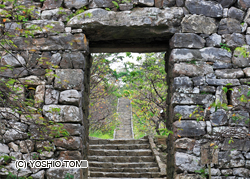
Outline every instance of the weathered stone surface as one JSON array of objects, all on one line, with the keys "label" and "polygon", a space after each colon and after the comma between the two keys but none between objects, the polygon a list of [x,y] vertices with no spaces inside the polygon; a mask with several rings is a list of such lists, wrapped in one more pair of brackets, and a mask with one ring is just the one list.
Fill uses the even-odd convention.
[{"label": "weathered stone surface", "polygon": [[74,52],[70,53],[64,53],[62,59],[60,63],[60,67],[64,69],[72,68],[76,69],[80,69],[84,70],[85,68],[86,60],[82,53],[78,52]]},{"label": "weathered stone surface", "polygon": [[51,168],[46,171],[46,173],[47,179],[61,179],[66,176],[67,172],[68,173],[78,179],[82,179],[82,169],[77,169],[61,168]]},{"label": "weathered stone surface", "polygon": [[244,77],[244,72],[240,69],[223,69],[221,70],[216,70],[215,73],[218,78],[231,79],[235,79]]},{"label": "weathered stone surface", "polygon": [[204,76],[200,76],[198,77],[193,77],[192,79],[195,87],[196,86],[201,86],[205,84],[205,77]]},{"label": "weathered stone surface", "polygon": [[[154,3],[155,3],[154,6],[160,8],[173,7],[175,4],[176,3],[175,0],[155,0]],[[178,7],[180,7],[179,5]]]},{"label": "weathered stone surface", "polygon": [[172,104],[201,104],[210,105],[214,100],[214,96],[209,94],[191,94],[179,93],[181,94],[177,93],[174,93],[171,100],[172,102]]},{"label": "weathered stone surface", "polygon": [[24,24],[24,29],[29,30],[34,35],[40,34],[43,33],[47,33],[49,35],[56,35],[56,34],[64,32],[64,26],[63,22],[58,21],[44,20],[34,20]]},{"label": "weathered stone surface", "polygon": [[224,104],[222,103],[228,104],[227,94],[224,92],[223,87],[224,86],[218,86],[216,90],[216,95],[215,93],[216,100],[215,100],[217,104],[219,103]]},{"label": "weathered stone surface", "polygon": [[[179,116],[176,114],[180,114],[182,117],[182,119],[196,119],[195,115],[190,116],[190,114],[192,114],[196,109],[197,111],[197,106],[195,105],[177,105],[174,107],[174,111],[175,119],[179,119]],[[204,115],[203,111],[202,113],[201,110],[200,111],[199,109],[197,114]]]},{"label": "weathered stone surface", "polygon": [[230,138],[226,138],[228,139],[225,139],[221,149],[226,151],[234,149],[235,150],[243,150],[244,146],[244,143],[246,143],[242,140],[236,139],[232,140],[235,142],[231,142],[229,145],[229,142]]},{"label": "weathered stone surface", "polygon": [[46,0],[43,4],[42,10],[49,9],[55,9],[61,7],[63,0]]},{"label": "weathered stone surface", "polygon": [[25,123],[31,125],[29,124],[33,124],[36,122],[34,121],[39,121],[43,118],[41,114],[32,114],[30,115],[21,115],[20,118],[22,123]]},{"label": "weathered stone surface", "polygon": [[237,0],[215,0],[218,2],[223,6],[221,7],[227,8],[234,4],[236,1]]},{"label": "weathered stone surface", "polygon": [[186,0],[186,1],[185,5],[191,14],[202,14],[209,17],[222,17],[223,11],[223,9],[221,5],[217,3],[212,1],[196,0]]},{"label": "weathered stone surface", "polygon": [[182,48],[183,49],[174,49],[171,51],[170,58],[171,63],[174,62],[189,62],[193,60],[201,60],[202,58],[201,54],[199,50],[190,49],[186,49]]},{"label": "weathered stone surface", "polygon": [[38,107],[36,108],[42,107],[42,104],[44,104],[45,88],[45,85],[38,85],[36,88],[35,96],[34,97],[35,103],[35,107]]},{"label": "weathered stone surface", "polygon": [[25,153],[33,152],[34,150],[34,142],[31,140],[26,140],[24,141],[20,141],[20,145],[19,143],[20,148],[20,152]]},{"label": "weathered stone surface", "polygon": [[213,72],[213,70],[212,66],[205,64],[191,64],[181,63],[177,64],[178,63],[174,64],[173,73],[174,76],[179,76],[183,75],[191,77],[200,76],[204,76],[202,75],[208,74]]},{"label": "weathered stone surface", "polygon": [[[239,50],[235,50],[233,56],[232,61],[236,66],[241,67],[246,67],[250,66],[250,58],[248,57],[243,58],[245,57],[241,55],[240,56],[241,52]],[[247,52],[249,52],[250,50],[249,46],[243,46],[245,47]]]},{"label": "weathered stone surface", "polygon": [[38,150],[43,151],[47,151],[46,148],[50,148],[52,150],[50,151],[55,151],[55,147],[53,143],[51,143],[48,141],[36,141],[36,144],[35,144],[37,152]]},{"label": "weathered stone surface", "polygon": [[205,61],[219,62],[230,63],[231,61],[232,54],[226,50],[225,49],[221,49],[220,47],[220,49],[212,47],[207,47],[209,48],[204,48],[200,50],[202,58],[206,60]]},{"label": "weathered stone surface", "polygon": [[200,91],[206,93],[215,93],[216,92],[216,88],[213,86],[200,86]]},{"label": "weathered stone surface", "polygon": [[76,90],[65,90],[67,91],[62,91],[60,94],[59,103],[64,104],[69,104],[79,106],[79,103],[81,98],[81,94]]},{"label": "weathered stone surface", "polygon": [[61,160],[78,160],[82,159],[81,153],[78,151],[61,151],[58,159]]},{"label": "weathered stone surface", "polygon": [[18,152],[19,148],[18,149],[18,145],[17,145],[13,142],[12,142],[8,144],[9,148],[13,149],[15,152]]},{"label": "weathered stone surface", "polygon": [[237,2],[237,6],[238,5],[240,9],[245,10],[247,10],[250,6],[250,2],[247,0],[238,0]]},{"label": "weathered stone surface", "polygon": [[[247,95],[249,90],[250,90],[250,87],[245,85],[241,85],[243,86],[235,87],[231,88],[234,90],[231,92],[230,101],[231,99],[231,104],[234,106],[245,106],[249,108],[250,106],[250,101],[246,101],[250,99],[250,96]],[[244,97],[241,96],[244,95]]]},{"label": "weathered stone surface", "polygon": [[241,10],[234,7],[231,7],[228,12],[228,16],[229,18],[233,18],[241,22],[243,19],[245,14],[244,11]]},{"label": "weathered stone surface", "polygon": [[154,6],[154,0],[138,0],[138,4],[141,6],[146,6],[150,7]]},{"label": "weathered stone surface", "polygon": [[[244,19],[244,22],[248,24],[249,26],[250,24],[250,9],[248,9],[247,13]],[[249,34],[249,32],[250,28],[247,28],[247,34]]]},{"label": "weathered stone surface", "polygon": [[104,1],[98,0],[94,0],[90,1],[89,7],[90,9],[95,8],[113,8],[114,6],[114,5],[111,0],[102,0]]},{"label": "weathered stone surface", "polygon": [[237,79],[211,79],[207,78],[206,81],[208,84],[208,85],[219,86],[224,86],[230,83],[233,85],[227,85],[230,86],[236,86],[240,85],[239,80]]},{"label": "weathered stone surface", "polygon": [[16,160],[22,160],[23,158],[23,156],[21,152],[11,152],[10,155],[11,156],[15,157]]},{"label": "weathered stone surface", "polygon": [[246,111],[230,111],[229,114],[229,121],[230,125],[235,126],[244,126],[248,127],[249,125],[249,113]]},{"label": "weathered stone surface", "polygon": [[133,9],[133,4],[132,3],[126,4],[128,3],[124,4],[120,4],[119,6],[119,8],[121,11],[125,11]]},{"label": "weathered stone surface", "polygon": [[67,150],[75,150],[80,149],[82,144],[82,140],[81,137],[74,137],[70,136],[72,137],[67,137],[67,139],[63,138],[58,138],[54,139],[54,143],[57,148],[59,147],[63,148]]},{"label": "weathered stone surface", "polygon": [[221,36],[216,33],[213,34],[206,39],[206,46],[211,47],[220,47],[220,42],[221,44],[222,40]]},{"label": "weathered stone surface", "polygon": [[18,23],[14,22],[8,22],[10,23],[5,23],[5,31],[9,31],[8,32],[10,35],[19,36],[20,34],[21,29],[22,31],[22,25]]},{"label": "weathered stone surface", "polygon": [[7,145],[0,143],[0,153],[6,153],[4,154],[10,153],[9,147]]},{"label": "weathered stone surface", "polygon": [[189,151],[193,150],[195,144],[195,140],[194,139],[184,138],[180,138],[182,139],[177,139],[175,142],[175,147],[178,148],[182,149],[191,150]]},{"label": "weathered stone surface", "polygon": [[6,125],[6,126],[11,128],[16,129],[22,132],[26,132],[28,127],[29,126],[20,122],[18,122],[14,120],[10,120]]},{"label": "weathered stone surface", "polygon": [[[84,72],[82,70],[78,69],[56,69],[56,75],[60,78],[55,78],[55,83],[54,87],[57,89],[64,90],[70,89],[81,90],[83,85],[84,76]],[[74,78],[71,77],[74,76]]]},{"label": "weathered stone surface", "polygon": [[54,154],[54,152],[50,151],[44,151],[39,154],[40,159],[44,160],[47,159],[52,158]]},{"label": "weathered stone surface", "polygon": [[182,26],[182,32],[197,33],[211,34],[216,32],[218,27],[217,23],[216,23],[215,19],[207,17],[200,15],[186,15],[183,19],[181,24]]},{"label": "weathered stone surface", "polygon": [[[78,107],[66,105],[44,105],[43,108],[43,112],[44,116],[45,116],[50,120],[57,122],[81,122],[82,120],[80,116],[80,112]],[[59,108],[60,110],[60,112],[49,112],[54,108]]]},{"label": "weathered stone surface", "polygon": [[44,179],[45,171],[43,170],[40,171],[31,175],[32,178],[35,179]]},{"label": "weathered stone surface", "polygon": [[28,72],[25,67],[21,67],[19,68],[9,69],[1,70],[0,73],[1,77],[12,78],[17,77],[21,78],[22,77],[28,76],[29,73]]},{"label": "weathered stone surface", "polygon": [[203,48],[205,44],[205,40],[201,37],[193,33],[177,33],[171,38],[170,43],[170,47],[173,48]]},{"label": "weathered stone surface", "polygon": [[89,1],[87,0],[64,0],[64,3],[65,7],[69,9],[74,8],[79,9],[86,5],[88,5]]},{"label": "weathered stone surface", "polygon": [[17,121],[19,120],[19,114],[14,111],[14,109],[8,108],[6,108],[0,107],[0,119],[4,119],[2,118],[7,119],[13,119]]},{"label": "weathered stone surface", "polygon": [[229,18],[225,18],[221,20],[219,25],[218,34],[226,34],[237,33],[241,33],[241,26],[239,21],[235,19]]},{"label": "weathered stone surface", "polygon": [[233,170],[231,169],[222,169],[221,172],[221,174],[226,176],[227,175],[232,175],[233,174]]},{"label": "weathered stone surface", "polygon": [[0,64],[3,65],[9,65],[13,67],[20,67],[26,64],[26,62],[22,56],[18,54],[16,56],[10,55],[12,54],[8,54],[4,56],[2,56]]},{"label": "weathered stone surface", "polygon": [[204,179],[206,178],[202,176],[197,174],[177,174],[175,178],[176,179]]},{"label": "weathered stone surface", "polygon": [[13,173],[11,174],[16,176],[18,175],[19,177],[23,177],[27,176],[26,177],[28,176],[32,173],[31,170],[30,171],[27,167],[26,169],[20,168],[20,170],[17,170],[16,167],[15,162],[12,162],[6,166],[5,167],[0,169],[0,174],[1,178],[3,175],[4,179],[6,176],[6,179],[9,174],[9,172]]},{"label": "weathered stone surface", "polygon": [[232,127],[223,126],[219,127],[213,127],[213,135],[219,135],[223,137],[228,137],[228,136],[232,137],[233,136],[235,138],[242,138],[246,137],[248,133],[248,129],[245,127]]},{"label": "weathered stone surface", "polygon": [[41,15],[41,19],[46,20],[44,19],[50,20],[63,21],[67,21],[67,18],[72,14],[71,10],[67,9],[62,9],[56,8],[58,9],[46,10],[42,11]]},{"label": "weathered stone surface", "polygon": [[233,171],[233,175],[237,176],[246,177],[250,175],[250,170],[243,168],[234,168]]},{"label": "weathered stone surface", "polygon": [[[134,8],[132,12],[124,11],[116,12],[112,11],[108,11],[99,8],[93,9],[88,10],[72,18],[66,25],[77,28],[81,28],[88,36],[88,40],[108,40],[136,38],[141,37],[141,38],[156,37],[160,37],[174,33],[179,32],[181,27],[181,22],[183,15],[183,9],[179,7],[166,8],[161,10],[158,8],[151,7],[153,8]],[[142,27],[150,29],[146,31],[141,31],[138,27]],[[120,31],[121,26],[126,26],[125,31]],[[133,33],[126,33],[132,29]],[[90,12],[92,15],[91,17],[87,17]],[[150,15],[154,13],[154,16]],[[161,29],[158,27],[161,26]]]},{"label": "weathered stone surface", "polygon": [[187,153],[176,152],[175,157],[176,166],[181,170],[184,171],[194,172],[195,170],[199,170],[203,167],[199,164],[200,159],[201,158],[190,155],[186,154]]},{"label": "weathered stone surface", "polygon": [[245,74],[246,77],[250,77],[250,68],[244,68],[243,70]]},{"label": "weathered stone surface", "polygon": [[[218,164],[218,155],[219,151],[218,149],[214,149],[214,147],[210,141],[209,143],[207,143],[201,146],[201,164],[208,164],[212,163],[214,164]],[[220,176],[220,171],[219,174]]]},{"label": "weathered stone surface", "polygon": [[45,85],[45,81],[41,80],[39,77],[35,76],[29,76],[25,78],[19,78],[19,80],[22,84],[27,85],[33,85],[31,86],[35,85],[36,86],[41,85]]},{"label": "weathered stone surface", "polygon": [[58,104],[59,94],[60,94],[59,91],[55,90],[51,88],[47,89],[46,88],[45,99],[45,103],[46,105],[51,104]]},{"label": "weathered stone surface", "polygon": [[228,119],[227,116],[226,111],[222,109],[218,109],[214,114],[213,112],[210,116],[210,119],[212,126],[219,126],[224,125],[228,123]]},{"label": "weathered stone surface", "polygon": [[205,130],[205,126],[203,121],[198,122],[194,121],[181,120],[181,122],[178,121],[174,122],[174,129],[176,137],[178,135],[184,137],[191,137],[204,135],[206,133]]},{"label": "weathered stone surface", "polygon": [[12,141],[19,140],[23,140],[27,138],[28,138],[28,137],[27,133],[22,132],[15,129],[10,129],[8,130],[7,130],[3,136],[3,139],[4,143],[8,143]]},{"label": "weathered stone surface", "polygon": [[187,93],[191,93],[193,90],[193,83],[189,77],[175,77],[174,80],[174,84],[173,82],[174,87],[174,91],[176,92]]},{"label": "weathered stone surface", "polygon": [[226,69],[231,68],[233,67],[232,63],[217,62],[216,62],[214,63],[213,64],[213,69],[225,69],[228,68]]},{"label": "weathered stone surface", "polygon": [[224,38],[224,43],[228,45],[228,47],[233,48],[240,47],[246,44],[245,36],[241,35],[243,34],[238,33],[235,33],[231,34],[225,34],[221,36]]},{"label": "weathered stone surface", "polygon": [[[65,123],[64,123],[62,127],[64,129],[68,131],[71,136],[80,136],[82,133],[82,129],[83,127],[79,124]],[[64,137],[63,136],[62,133],[60,136]]]}]

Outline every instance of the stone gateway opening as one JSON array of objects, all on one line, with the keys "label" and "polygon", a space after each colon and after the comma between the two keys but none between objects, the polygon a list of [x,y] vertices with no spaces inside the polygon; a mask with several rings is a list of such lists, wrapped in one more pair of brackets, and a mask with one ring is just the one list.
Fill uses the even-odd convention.
[{"label": "stone gateway opening", "polygon": [[[88,158],[89,137],[89,96],[90,72],[92,60],[91,53],[106,52],[165,52],[168,93],[167,100],[168,106],[166,127],[174,133],[167,138],[167,164],[166,171],[168,179],[198,178],[202,175],[211,175],[215,178],[232,177],[250,177],[249,162],[249,157],[250,66],[249,54],[250,50],[250,2],[246,0],[161,0],[105,1],[94,0],[90,1],[52,0],[39,1],[25,0],[14,2],[0,1],[0,66],[0,157],[0,167],[0,178],[6,178],[11,174],[20,177],[27,177],[53,179],[69,178],[82,179],[89,178],[87,169],[73,168],[61,168],[37,169],[28,167],[17,172],[15,165],[15,160],[28,160],[32,159],[47,160],[83,160]],[[33,96],[26,99],[24,94],[28,91]],[[12,91],[13,95],[5,95]],[[141,139],[147,141],[151,139]]]}]

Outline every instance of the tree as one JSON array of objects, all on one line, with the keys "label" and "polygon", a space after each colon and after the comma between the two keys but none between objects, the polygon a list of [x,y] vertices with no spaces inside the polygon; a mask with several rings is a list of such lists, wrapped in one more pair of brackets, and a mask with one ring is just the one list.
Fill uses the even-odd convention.
[{"label": "tree", "polygon": [[[145,54],[145,59],[138,57],[137,60],[139,64],[135,64],[130,62],[126,64],[126,68],[128,73],[129,74],[122,77],[124,83],[127,83],[126,89],[123,91],[124,95],[129,97],[132,101],[134,118],[135,119],[137,128],[139,128],[139,131],[148,133],[152,132],[153,127],[158,135],[163,133],[167,134],[168,132],[164,125],[167,119],[167,105],[166,101],[167,95],[167,85],[165,67],[165,62],[164,57],[162,53],[158,54],[154,53],[149,54]],[[163,125],[161,130],[160,128],[161,125]]]}]

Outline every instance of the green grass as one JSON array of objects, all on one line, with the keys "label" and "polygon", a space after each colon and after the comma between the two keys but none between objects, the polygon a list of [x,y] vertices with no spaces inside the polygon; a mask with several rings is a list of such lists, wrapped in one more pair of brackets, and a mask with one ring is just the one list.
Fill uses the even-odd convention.
[{"label": "green grass", "polygon": [[100,132],[90,132],[89,135],[90,137],[94,137],[102,139],[113,139],[113,135],[107,134],[103,134]]}]

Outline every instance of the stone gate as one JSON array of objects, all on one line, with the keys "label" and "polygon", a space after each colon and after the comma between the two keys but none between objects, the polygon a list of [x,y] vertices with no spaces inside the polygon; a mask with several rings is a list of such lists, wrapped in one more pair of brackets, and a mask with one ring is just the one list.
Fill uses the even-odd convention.
[{"label": "stone gate", "polygon": [[[166,52],[166,69],[168,81],[168,114],[167,127],[175,133],[168,138],[168,165],[167,172],[168,178],[185,178],[184,174],[193,178],[196,170],[208,167],[204,164],[212,163],[212,174],[214,179],[242,177],[250,177],[250,143],[248,139],[249,129],[249,97],[248,93],[250,81],[250,58],[242,56],[236,48],[245,45],[242,51],[248,52],[250,43],[250,1],[246,0],[135,0],[113,2],[111,0],[48,0],[42,2],[35,0],[21,0],[17,2],[27,8],[36,7],[30,12],[28,22],[21,24],[13,18],[5,16],[5,10],[15,11],[15,4],[0,2],[6,6],[0,10],[1,39],[5,30],[16,37],[11,38],[16,47],[4,46],[18,57],[18,61],[0,47],[1,65],[10,65],[15,68],[11,70],[0,71],[0,78],[6,78],[19,76],[19,80],[24,84],[35,88],[35,107],[41,107],[44,111],[32,115],[36,120],[40,117],[63,123],[70,134],[68,140],[56,138],[52,144],[47,141],[36,141],[40,136],[39,130],[27,120],[24,115],[15,114],[7,115],[8,109],[1,106],[0,154],[13,156],[17,159],[29,159],[28,148],[41,159],[60,159],[69,160],[86,159],[88,151],[88,129],[89,79],[91,64],[91,52]],[[45,175],[49,179],[63,178],[68,173],[74,174],[76,178],[87,178],[87,170],[75,169],[55,169],[37,170],[29,168],[21,171],[19,176],[33,176],[35,179]],[[7,176],[6,171],[15,172],[14,163],[9,163],[5,169],[0,169],[0,177]],[[48,65],[46,61],[59,66],[59,69],[54,69],[52,73],[58,77],[47,75],[46,69]],[[210,108],[210,106],[214,102],[227,104],[229,110]],[[53,115],[49,112],[53,108],[60,108],[60,114]],[[43,150],[43,145],[53,148],[50,152]],[[32,31],[33,37],[24,37],[28,31]],[[190,115],[196,110],[202,120],[197,121],[197,114]],[[81,14],[73,15],[79,9],[86,9]],[[45,60],[39,64],[36,59],[41,57]],[[241,96],[245,94],[246,102],[241,102]],[[236,122],[234,116],[240,116],[240,120]],[[225,85],[230,89],[225,93]],[[234,132],[234,137],[230,136],[230,132]],[[41,30],[32,30],[37,27]],[[213,146],[218,146],[215,150]]]}]

